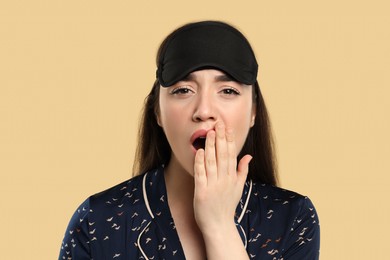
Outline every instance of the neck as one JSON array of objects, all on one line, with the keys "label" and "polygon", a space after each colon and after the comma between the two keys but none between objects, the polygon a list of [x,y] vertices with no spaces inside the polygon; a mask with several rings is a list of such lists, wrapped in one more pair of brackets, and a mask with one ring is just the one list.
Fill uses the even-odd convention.
[{"label": "neck", "polygon": [[165,168],[165,172],[164,174],[168,198],[168,202],[171,208],[181,208],[186,209],[187,212],[193,212],[194,185],[194,180],[193,176],[188,173],[175,159],[171,159],[169,163]]}]

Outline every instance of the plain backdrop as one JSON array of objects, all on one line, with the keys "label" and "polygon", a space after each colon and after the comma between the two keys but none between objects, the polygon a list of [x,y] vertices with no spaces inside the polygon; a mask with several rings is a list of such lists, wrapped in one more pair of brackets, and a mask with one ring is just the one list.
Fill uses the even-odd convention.
[{"label": "plain backdrop", "polygon": [[129,1],[52,1],[1,1],[0,6],[0,221],[0,259],[56,259],[66,227],[71,216],[80,203],[89,196],[130,178],[136,142],[139,116],[144,99],[155,78],[155,57],[158,46],[166,35],[177,27],[186,23],[206,19],[226,21],[236,26],[247,36],[255,51],[260,65],[258,79],[270,113],[277,145],[281,186],[309,196],[318,210],[321,226],[321,259],[386,259],[390,229],[389,177],[390,127],[389,117],[390,19],[388,1],[283,1]]}]

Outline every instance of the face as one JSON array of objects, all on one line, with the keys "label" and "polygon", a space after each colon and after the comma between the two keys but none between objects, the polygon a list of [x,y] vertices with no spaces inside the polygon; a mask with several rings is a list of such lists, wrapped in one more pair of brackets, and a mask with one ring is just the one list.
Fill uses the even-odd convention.
[{"label": "face", "polygon": [[180,170],[184,170],[193,176],[193,169],[195,153],[197,148],[202,145],[200,140],[205,136],[208,130],[214,129],[217,122],[223,122],[226,127],[231,127],[234,131],[236,139],[237,156],[241,150],[246,139],[249,129],[254,125],[255,111],[255,107],[252,100],[252,86],[239,83],[233,80],[221,71],[212,69],[196,71],[190,74],[183,80],[169,87],[165,88],[160,86],[159,107],[159,112],[157,116],[158,123],[163,129],[171,148],[171,159],[169,163],[174,165]]}]

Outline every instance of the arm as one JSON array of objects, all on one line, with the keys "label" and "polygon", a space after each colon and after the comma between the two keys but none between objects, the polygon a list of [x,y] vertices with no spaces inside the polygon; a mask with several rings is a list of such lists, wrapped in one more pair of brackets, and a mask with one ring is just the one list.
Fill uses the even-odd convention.
[{"label": "arm", "polygon": [[283,254],[284,259],[289,260],[299,260],[303,259],[312,260],[319,260],[320,240],[320,228],[317,213],[310,199],[306,198],[300,201],[299,211],[292,225],[285,252]]},{"label": "arm", "polygon": [[224,225],[223,228],[214,232],[203,232],[203,235],[206,247],[207,255],[207,259],[230,259],[234,260],[245,259],[249,259],[245,248],[240,236],[238,232],[235,224],[234,223],[231,225]]},{"label": "arm", "polygon": [[89,246],[88,223],[89,203],[88,199],[84,202],[83,202],[73,215],[66,230],[62,244],[58,260],[66,259],[70,259],[83,260],[91,259]]}]

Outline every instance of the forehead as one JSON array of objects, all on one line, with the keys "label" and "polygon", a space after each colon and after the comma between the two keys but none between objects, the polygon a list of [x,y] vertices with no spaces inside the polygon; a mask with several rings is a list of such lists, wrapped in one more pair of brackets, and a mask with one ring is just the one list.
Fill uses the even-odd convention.
[{"label": "forehead", "polygon": [[224,82],[229,81],[236,81],[229,75],[220,70],[214,69],[203,69],[201,70],[197,70],[192,72],[187,75],[181,80],[179,81],[195,81],[200,79],[205,78],[216,81],[220,81]]}]

